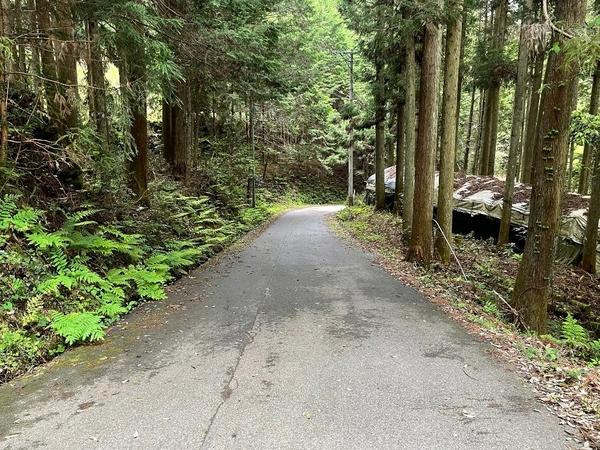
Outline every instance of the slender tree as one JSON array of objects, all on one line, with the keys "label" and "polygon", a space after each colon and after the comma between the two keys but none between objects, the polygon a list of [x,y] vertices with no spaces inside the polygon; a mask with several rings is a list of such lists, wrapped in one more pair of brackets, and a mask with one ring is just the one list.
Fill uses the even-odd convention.
[{"label": "slender tree", "polygon": [[395,190],[394,206],[396,213],[401,213],[402,194],[404,190],[404,177],[405,155],[405,116],[405,103],[403,98],[397,101],[396,116],[396,167]]},{"label": "slender tree", "polygon": [[405,147],[404,170],[403,211],[402,217],[403,221],[404,234],[408,237],[412,229],[414,193],[415,185],[415,157],[416,135],[416,76],[415,45],[414,36],[411,35],[406,38],[405,45],[405,52],[406,56],[405,65],[405,106],[404,111]]},{"label": "slender tree", "polygon": [[52,27],[50,20],[50,5],[48,0],[36,0],[36,15],[40,37],[38,41],[41,63],[41,72],[44,79],[44,86],[46,105],[48,114],[54,123],[62,130],[65,128],[61,107],[61,101],[57,87],[57,68],[53,50],[51,33]]},{"label": "slender tree", "polygon": [[[495,76],[491,80],[486,103],[484,133],[482,146],[480,174],[484,175],[494,175],[494,170],[498,129],[498,119],[500,100],[501,79]],[[493,58],[498,58],[503,54],[506,38],[507,19],[508,9],[508,0],[498,0],[494,9],[494,15],[492,39],[492,49],[491,54]]]},{"label": "slender tree", "polygon": [[471,88],[469,115],[467,126],[467,135],[466,139],[463,159],[463,163],[461,169],[463,173],[467,173],[469,169],[469,161],[471,145],[473,129],[473,125],[475,105],[475,101],[476,87],[474,83]]},{"label": "slender tree", "polygon": [[[4,48],[0,48],[0,167],[3,166],[6,160],[8,152],[8,140],[9,136],[8,119],[8,74],[7,74],[9,66],[8,61],[9,55]],[[4,2],[2,2],[0,10],[0,42],[7,38],[9,33],[7,15],[7,11],[4,7]]]},{"label": "slender tree", "polygon": [[517,68],[517,79],[515,85],[515,90],[513,100],[513,109],[511,135],[503,200],[502,214],[498,240],[498,245],[504,245],[508,243],[512,216],[512,199],[514,192],[515,180],[517,176],[517,169],[519,157],[521,150],[521,143],[525,103],[526,88],[526,84],[528,72],[528,50],[526,38],[527,28],[531,21],[531,12],[533,5],[533,0],[526,0],[523,5],[523,15],[520,30],[520,38]]},{"label": "slender tree", "polygon": [[[590,144],[586,142],[584,146],[584,150],[581,165],[581,169],[578,187],[578,192],[581,194],[587,194],[589,189],[590,179],[590,173],[592,170],[592,155],[593,151]],[[597,115],[599,111],[600,99],[600,62],[598,62],[594,71],[592,87],[590,99],[589,112],[592,115]]]},{"label": "slender tree", "polygon": [[[512,296],[512,304],[519,315],[521,323],[531,330],[542,333],[546,331],[548,299],[550,292],[561,212],[561,204],[569,140],[569,126],[576,88],[578,68],[575,63],[567,64],[564,50],[550,53],[541,101],[539,126],[535,150],[534,182],[531,196],[530,215],[525,249]],[[586,0],[564,0],[556,3],[557,21],[565,31],[553,31],[552,43],[553,47],[560,49],[567,38],[565,34],[582,25],[585,19],[586,7]]]},{"label": "slender tree", "polygon": [[384,20],[383,1],[379,0],[377,7],[377,34],[375,40],[375,66],[376,76],[374,90],[375,112],[375,195],[376,202],[375,205],[376,210],[381,210],[385,209],[385,117],[385,88],[384,67],[385,63],[383,55],[384,37]]},{"label": "slender tree", "polygon": [[89,18],[86,22],[86,28],[88,40],[87,46],[88,54],[87,62],[89,90],[88,97],[88,101],[91,121],[95,124],[96,130],[107,144],[109,139],[106,83],[105,76],[105,66],[104,57],[100,46],[99,39],[98,22],[93,18]]},{"label": "slender tree", "polygon": [[597,144],[592,148],[594,149],[593,164],[593,170],[591,178],[591,196],[587,219],[581,266],[585,271],[594,274],[596,273],[598,231],[598,227],[600,218],[600,154]]},{"label": "slender tree", "polygon": [[57,0],[53,5],[53,17],[55,26],[53,27],[54,45],[54,50],[56,57],[57,76],[59,83],[59,90],[62,97],[62,115],[63,119],[62,128],[63,133],[78,126],[78,96],[77,55],[78,51],[77,44],[75,37],[73,10],[72,0]]},{"label": "slender tree", "polygon": [[531,90],[529,102],[529,110],[527,116],[526,123],[524,144],[522,152],[521,171],[521,175],[520,179],[522,183],[531,184],[533,171],[533,159],[538,121],[541,93],[541,89],[545,59],[545,54],[542,53],[536,56],[531,83]]},{"label": "slender tree", "polygon": [[453,198],[454,184],[454,176],[456,149],[457,116],[458,107],[457,98],[459,94],[459,76],[462,30],[462,0],[448,0],[447,9],[451,15],[447,28],[446,39],[444,81],[442,111],[442,126],[437,214],[440,228],[440,233],[436,240],[436,249],[442,262],[446,264],[450,261],[452,240],[452,217],[454,206]]}]

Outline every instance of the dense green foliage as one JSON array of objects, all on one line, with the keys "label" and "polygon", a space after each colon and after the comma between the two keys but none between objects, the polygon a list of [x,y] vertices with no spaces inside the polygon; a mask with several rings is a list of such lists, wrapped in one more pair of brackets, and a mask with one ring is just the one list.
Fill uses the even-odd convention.
[{"label": "dense green foliage", "polygon": [[[1,104],[0,199],[0,380],[6,380],[75,344],[103,339],[106,327],[141,301],[165,299],[165,284],[201,263],[287,205],[334,202],[344,197],[348,118],[348,68],[343,52],[354,46],[355,37],[342,20],[335,0],[324,2],[298,0],[203,2],[181,0],[123,1],[34,0],[32,10],[19,1],[3,0],[0,31],[0,86],[8,94]],[[355,90],[365,92],[365,83],[358,82]],[[251,207],[255,182],[256,207]]]}]

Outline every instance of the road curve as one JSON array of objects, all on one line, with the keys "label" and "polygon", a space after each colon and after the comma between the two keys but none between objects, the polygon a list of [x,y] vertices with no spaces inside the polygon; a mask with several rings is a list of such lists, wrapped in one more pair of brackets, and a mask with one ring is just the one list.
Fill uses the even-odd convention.
[{"label": "road curve", "polygon": [[420,295],[376,267],[369,255],[343,242],[330,231],[323,219],[336,208],[322,207],[296,210],[283,215],[243,250],[231,252],[173,285],[168,301],[144,305],[111,330],[105,343],[74,349],[32,374],[0,388],[0,448],[77,448],[334,449],[465,448],[542,449],[565,448],[565,435],[555,419],[534,402],[531,388],[487,354],[488,346],[475,340]]}]

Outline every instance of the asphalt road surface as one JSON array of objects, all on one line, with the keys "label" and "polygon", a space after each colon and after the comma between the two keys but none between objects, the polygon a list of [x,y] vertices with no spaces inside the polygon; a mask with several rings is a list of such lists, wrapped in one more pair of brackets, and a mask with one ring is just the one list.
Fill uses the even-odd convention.
[{"label": "asphalt road surface", "polygon": [[489,347],[470,336],[414,290],[404,286],[373,264],[371,256],[337,238],[324,220],[336,207],[299,209],[283,215],[245,248],[231,252],[173,285],[168,301],[144,305],[111,330],[105,343],[74,349],[32,374],[0,388],[0,448],[42,448],[65,449],[91,448],[292,449],[334,449],[465,448],[542,449],[565,448],[565,434],[556,420],[534,401],[531,388],[487,354]]}]

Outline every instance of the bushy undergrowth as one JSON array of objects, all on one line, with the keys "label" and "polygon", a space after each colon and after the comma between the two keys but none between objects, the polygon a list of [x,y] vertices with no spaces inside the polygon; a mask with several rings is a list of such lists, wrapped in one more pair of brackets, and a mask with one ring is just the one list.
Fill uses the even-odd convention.
[{"label": "bushy undergrowth", "polygon": [[263,221],[277,209],[263,204],[254,209],[242,208],[228,218],[219,212],[207,197],[184,196],[175,191],[163,190],[155,196],[152,208],[140,209],[135,216],[107,221],[101,209],[82,209],[73,213],[63,214],[60,226],[56,226],[56,214],[50,222],[48,212],[28,206],[19,195],[4,195],[0,200],[0,331],[0,381],[6,380],[64,350],[68,346],[83,342],[103,339],[106,327],[141,301],[165,299],[164,285],[188,268],[198,264],[223,248],[233,240]]}]

